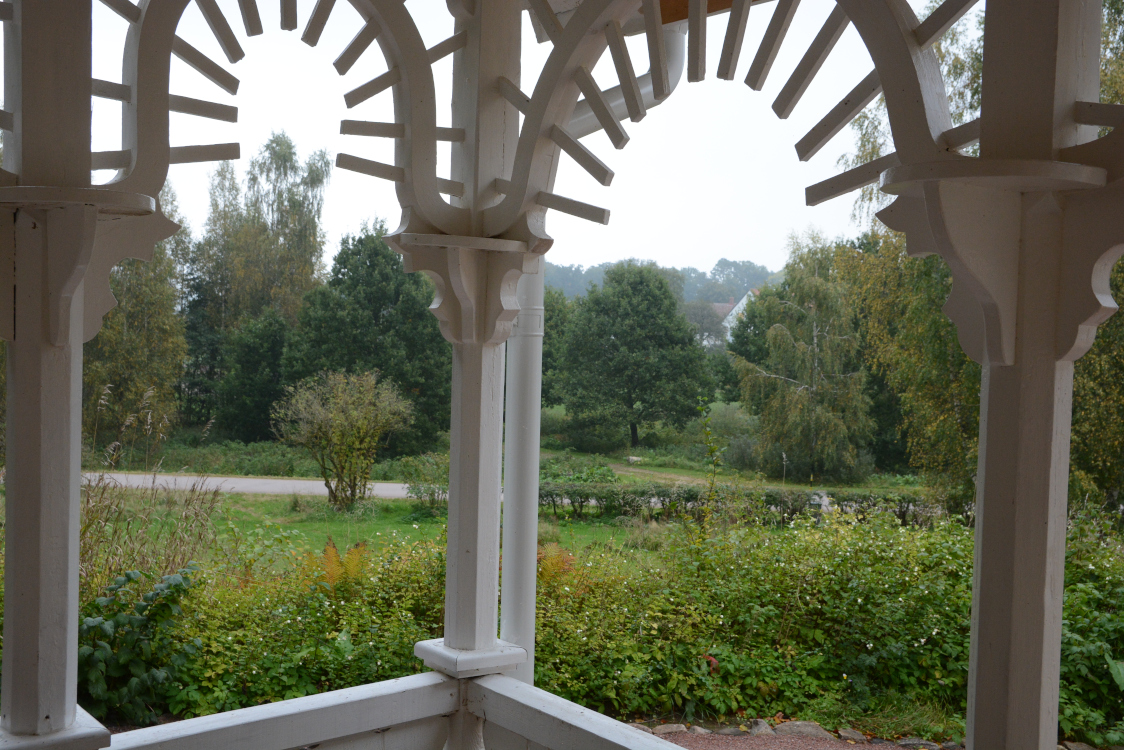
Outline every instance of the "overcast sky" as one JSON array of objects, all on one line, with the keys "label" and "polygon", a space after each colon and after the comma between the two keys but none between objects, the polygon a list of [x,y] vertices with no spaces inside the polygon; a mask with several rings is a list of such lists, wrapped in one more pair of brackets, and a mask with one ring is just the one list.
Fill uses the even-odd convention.
[{"label": "overcast sky", "polygon": [[[776,270],[785,262],[787,236],[814,228],[830,236],[855,234],[849,195],[810,209],[804,205],[804,187],[838,173],[837,160],[854,145],[846,129],[808,163],[799,163],[792,145],[871,69],[871,61],[853,27],[848,29],[789,120],[778,120],[770,104],[834,5],[833,0],[804,0],[763,91],[754,92],[742,82],[775,5],[754,7],[735,81],[714,78],[727,16],[712,17],[709,24],[707,81],[689,84],[684,79],[671,97],[639,123],[624,123],[632,139],[623,151],[614,150],[602,132],[583,139],[617,173],[611,188],[602,187],[565,157],[556,185],[556,193],[611,209],[611,224],[603,227],[551,211],[546,228],[557,241],[547,257],[555,263],[588,265],[631,257],[651,259],[664,265],[710,269],[718,259],[750,260]],[[281,31],[277,0],[259,2],[265,34],[245,38],[236,0],[218,0],[247,54],[238,64],[229,65],[194,2],[186,10],[178,34],[242,80],[238,96],[230,96],[173,56],[171,92],[238,106],[239,123],[228,124],[172,113],[171,145],[240,142],[240,172],[272,132],[286,131],[303,156],[325,148],[333,159],[340,151],[392,163],[391,141],[339,135],[340,119],[393,120],[389,91],[347,111],[342,95],[387,69],[375,44],[344,77],[330,65],[355,34],[361,19],[347,2],[338,2],[317,47],[311,48],[299,40],[314,1],[300,0],[298,31]],[[400,213],[391,182],[335,169],[327,192],[324,213],[328,257],[334,256],[341,236],[380,216],[396,227]],[[184,214],[197,235],[206,221],[211,164],[174,165],[169,176]],[[127,23],[96,1],[94,77],[120,82],[121,54]],[[449,37],[453,25],[442,0],[408,0],[427,47]],[[120,104],[94,99],[94,150],[120,149]],[[550,47],[538,43],[525,21],[523,89],[529,91]],[[448,103],[451,57],[435,67],[438,100]],[[648,68],[643,36],[629,40],[638,71]],[[594,74],[605,88],[617,84],[607,55]],[[448,125],[448,106],[438,108],[440,125]],[[442,146],[442,157],[447,174],[448,146]]]}]

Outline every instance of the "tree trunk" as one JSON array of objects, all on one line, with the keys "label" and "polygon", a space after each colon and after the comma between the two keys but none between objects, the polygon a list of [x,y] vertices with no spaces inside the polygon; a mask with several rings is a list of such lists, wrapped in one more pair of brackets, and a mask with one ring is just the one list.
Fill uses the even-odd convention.
[{"label": "tree trunk", "polygon": [[630,423],[631,443],[631,447],[635,447],[639,446],[638,427],[637,423]]}]

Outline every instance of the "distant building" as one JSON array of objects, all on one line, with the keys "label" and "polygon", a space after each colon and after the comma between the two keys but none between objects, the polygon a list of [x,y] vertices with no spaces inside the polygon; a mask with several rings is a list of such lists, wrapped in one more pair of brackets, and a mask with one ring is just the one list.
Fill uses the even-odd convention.
[{"label": "distant building", "polygon": [[752,289],[745,294],[741,300],[736,303],[715,303],[714,308],[719,314],[724,316],[723,323],[727,332],[727,341],[732,341],[732,330],[737,321],[738,317],[744,310],[749,301],[758,295],[759,289]]}]

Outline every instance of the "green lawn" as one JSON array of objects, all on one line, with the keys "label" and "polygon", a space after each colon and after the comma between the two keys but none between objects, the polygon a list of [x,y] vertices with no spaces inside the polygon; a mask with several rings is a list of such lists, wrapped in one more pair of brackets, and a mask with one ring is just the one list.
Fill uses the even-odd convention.
[{"label": "green lawn", "polygon": [[[350,514],[335,514],[328,510],[325,498],[304,496],[294,497],[271,495],[231,493],[222,496],[221,509],[244,532],[264,523],[277,524],[287,529],[296,529],[304,536],[311,550],[322,550],[330,536],[340,549],[362,542],[373,545],[387,539],[430,540],[441,536],[445,525],[445,517],[427,517],[412,501],[380,499],[369,501],[357,512]],[[626,529],[618,524],[596,520],[574,522],[564,517],[555,520],[547,511],[543,516],[543,541],[553,541],[569,549],[582,549],[594,542],[608,543],[626,534]]]}]

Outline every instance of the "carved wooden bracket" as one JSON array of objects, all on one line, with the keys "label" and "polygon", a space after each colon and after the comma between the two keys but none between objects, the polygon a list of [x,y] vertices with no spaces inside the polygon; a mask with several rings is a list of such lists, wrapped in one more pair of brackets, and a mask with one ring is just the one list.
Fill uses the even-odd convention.
[{"label": "carved wooden bracket", "polygon": [[91,339],[100,331],[103,316],[117,304],[110,290],[110,271],[124,258],[150,261],[155,243],[173,235],[179,227],[158,211],[154,200],[148,196],[94,188],[10,187],[0,189],[0,338],[13,341],[18,334],[14,311],[14,295],[18,292],[17,257],[44,257],[43,311],[50,344],[60,346],[70,339],[70,306],[80,283],[85,282],[83,298],[83,342]]},{"label": "carved wooden bracket", "polygon": [[387,237],[388,244],[403,255],[407,272],[424,272],[435,281],[437,292],[430,309],[438,319],[443,336],[451,343],[489,345],[502,343],[510,336],[513,323],[519,311],[516,288],[522,274],[538,272],[542,255],[527,252],[526,243],[515,240],[434,234],[399,233]]},{"label": "carved wooden bracket", "polygon": [[1015,363],[1017,334],[1016,325],[1021,260],[1026,242],[1057,232],[1057,264],[1041,272],[1061,274],[1058,299],[1040,301],[1055,307],[1057,318],[1056,359],[1075,361],[1091,347],[1097,326],[1117,310],[1109,292],[1109,277],[1114,262],[1124,254],[1124,219],[1118,210],[1124,191],[1118,187],[1104,187],[1105,171],[1096,167],[1057,162],[991,160],[975,162],[966,160],[895,168],[883,174],[883,190],[900,196],[877,216],[889,227],[907,234],[908,253],[915,258],[938,253],[949,265],[955,285],[943,309],[957,327],[959,341],[967,356],[982,364],[1010,365]]}]

